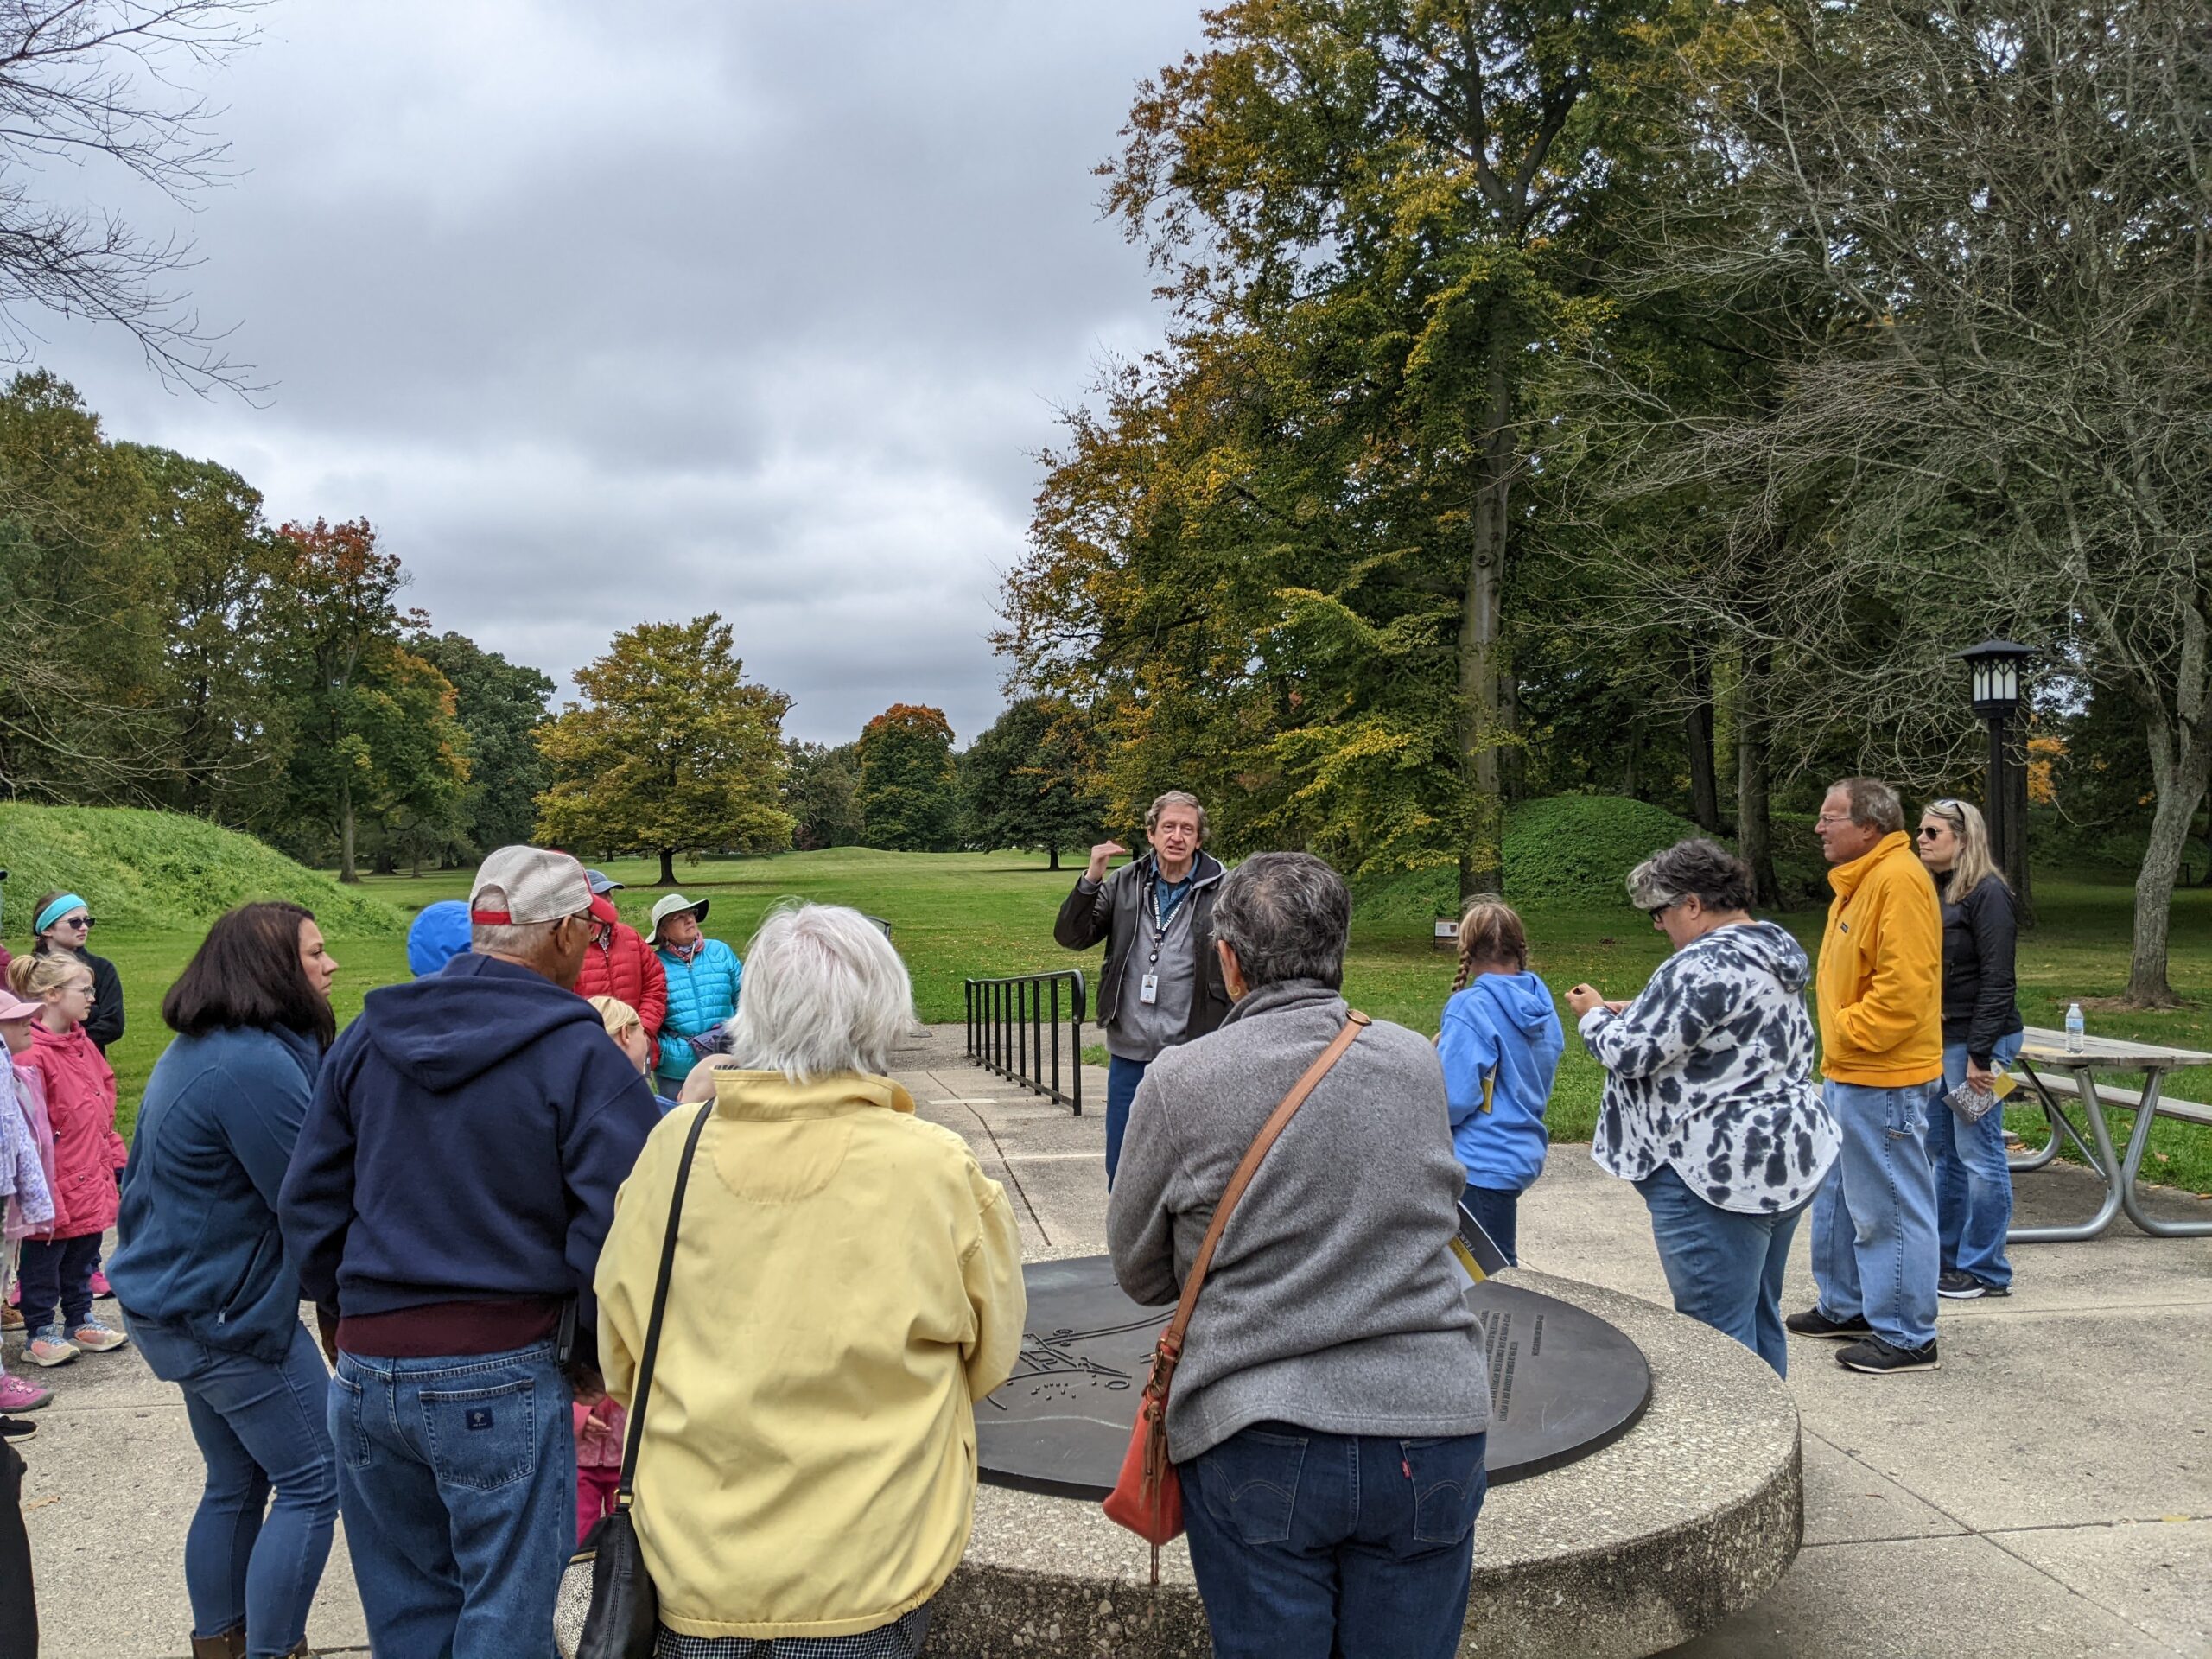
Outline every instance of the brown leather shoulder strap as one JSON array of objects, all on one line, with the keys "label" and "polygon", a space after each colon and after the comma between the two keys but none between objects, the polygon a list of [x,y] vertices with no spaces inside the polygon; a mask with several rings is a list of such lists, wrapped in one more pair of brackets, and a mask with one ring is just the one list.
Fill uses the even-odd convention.
[{"label": "brown leather shoulder strap", "polygon": [[1370,1022],[1369,1015],[1349,1010],[1344,1026],[1292,1088],[1262,1126],[1234,1172],[1217,1206],[1182,1289],[1176,1312],[1165,1334],[1164,1342],[1179,1352],[1210,1265],[1230,1215],[1272,1146],[1309,1095]]}]

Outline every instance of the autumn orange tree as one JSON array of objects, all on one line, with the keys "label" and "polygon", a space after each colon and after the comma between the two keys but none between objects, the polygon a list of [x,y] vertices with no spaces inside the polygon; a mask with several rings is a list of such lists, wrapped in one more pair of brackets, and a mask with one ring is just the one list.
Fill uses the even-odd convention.
[{"label": "autumn orange tree", "polygon": [[861,771],[858,798],[864,845],[893,850],[945,851],[956,846],[959,819],[957,768],[952,755],[953,733],[941,709],[901,703],[893,705],[866,724],[858,747]]},{"label": "autumn orange tree", "polygon": [[285,562],[272,599],[276,676],[292,726],[288,779],[296,810],[327,825],[338,841],[340,880],[355,881],[359,831],[365,817],[421,831],[456,817],[469,774],[467,734],[454,717],[454,690],[436,668],[408,648],[408,639],[427,626],[424,615],[397,603],[406,580],[399,558],[378,548],[376,533],[365,518],[332,524],[319,518],[313,524],[287,523],[276,533],[276,547]]},{"label": "autumn orange tree", "polygon": [[642,623],[615,636],[609,650],[575,677],[584,696],[539,729],[537,742],[554,781],[537,800],[541,840],[596,853],[651,852],[658,857],[660,886],[674,886],[676,853],[712,849],[756,855],[790,847],[794,820],[779,804],[786,760],[780,732],[790,698],[746,678],[729,624],[712,613],[682,623]]}]

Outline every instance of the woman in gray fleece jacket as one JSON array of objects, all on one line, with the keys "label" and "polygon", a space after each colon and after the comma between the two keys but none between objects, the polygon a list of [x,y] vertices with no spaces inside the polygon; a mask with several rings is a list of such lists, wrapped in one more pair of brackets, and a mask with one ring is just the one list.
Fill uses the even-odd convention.
[{"label": "woman in gray fleece jacket", "polygon": [[[1444,1659],[1458,1651],[1468,1593],[1474,1521],[1483,1498],[1490,1388],[1465,1278],[1448,1251],[1464,1173],[1453,1154],[1444,1081],[1433,1046],[1412,1031],[1379,1020],[1364,1028],[1284,1130],[1233,1213],[1199,1296],[1168,1406],[1168,1443],[1182,1483],[1192,1560],[1218,1656],[1270,1659],[1340,1654],[1347,1659]],[[1109,1238],[1119,1281],[1147,1306],[1174,1301],[1229,1178],[1266,1119],[1346,1021],[1341,982],[1351,899],[1329,866],[1306,854],[1266,854],[1249,859],[1223,882],[1212,918],[1233,1008],[1218,1031],[1162,1052],[1137,1090],[1109,1205]]]}]

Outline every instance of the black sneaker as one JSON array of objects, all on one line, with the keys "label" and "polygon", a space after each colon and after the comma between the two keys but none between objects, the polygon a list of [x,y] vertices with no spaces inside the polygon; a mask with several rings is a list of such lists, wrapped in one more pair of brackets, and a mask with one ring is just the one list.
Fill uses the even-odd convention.
[{"label": "black sneaker", "polygon": [[0,1443],[14,1445],[29,1440],[35,1435],[37,1429],[35,1422],[27,1418],[12,1416],[0,1416]]},{"label": "black sneaker", "polygon": [[1940,1297],[1955,1300],[1968,1300],[1980,1298],[1989,1293],[1990,1287],[1973,1274],[1956,1269],[1942,1271],[1939,1275],[1938,1288]]},{"label": "black sneaker", "polygon": [[1843,1348],[1837,1355],[1838,1363],[1846,1369],[1862,1373],[1881,1374],[1940,1369],[1937,1345],[1934,1340],[1916,1350],[1895,1347],[1876,1336]]},{"label": "black sneaker", "polygon": [[1848,1341],[1872,1338],[1873,1331],[1862,1317],[1840,1321],[1829,1319],[1816,1306],[1803,1312],[1789,1315],[1784,1321],[1789,1332],[1802,1336]]},{"label": "black sneaker", "polygon": [[1984,1281],[1978,1281],[1980,1285],[1980,1294],[1988,1298],[2008,1298],[2012,1294],[2008,1286],[2001,1286]]}]

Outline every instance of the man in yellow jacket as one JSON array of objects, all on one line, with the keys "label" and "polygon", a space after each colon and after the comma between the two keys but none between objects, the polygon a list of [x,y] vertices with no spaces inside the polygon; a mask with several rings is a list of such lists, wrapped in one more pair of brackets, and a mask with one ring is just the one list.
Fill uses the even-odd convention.
[{"label": "man in yellow jacket", "polygon": [[1837,1357],[1846,1369],[1873,1374],[1936,1369],[1939,1255],[1936,1180],[1927,1149],[1928,1113],[1942,1107],[1942,924],[1939,898],[1905,831],[1903,806],[1894,788],[1872,779],[1853,778],[1831,787],[1816,823],[1834,893],[1820,952],[1816,988],[1826,1103],[1842,1129],[1842,1151],[1813,1202],[1811,1248],[1818,1303],[1785,1321],[1794,1333],[1847,1342]]}]

